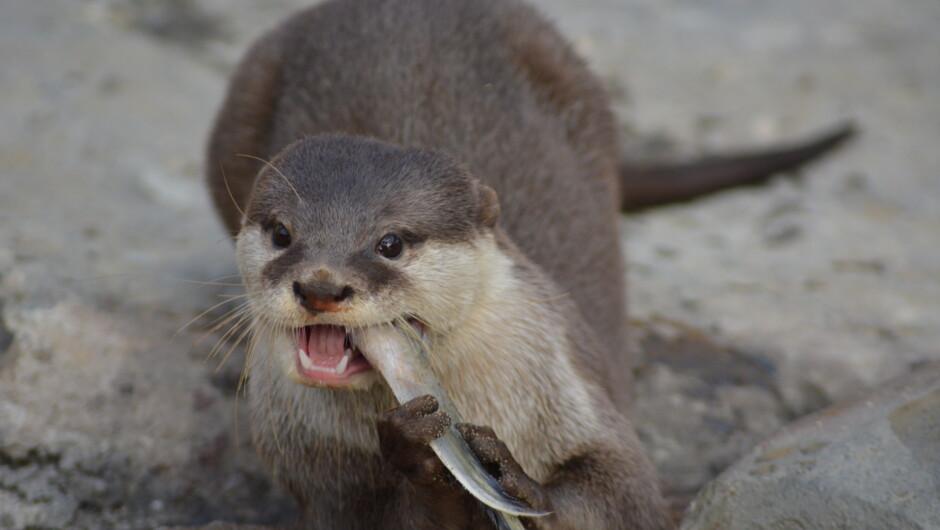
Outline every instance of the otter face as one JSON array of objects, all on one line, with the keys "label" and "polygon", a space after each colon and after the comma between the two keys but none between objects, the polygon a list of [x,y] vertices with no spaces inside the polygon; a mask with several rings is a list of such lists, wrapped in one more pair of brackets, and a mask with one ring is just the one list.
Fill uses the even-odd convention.
[{"label": "otter face", "polygon": [[290,380],[312,386],[342,388],[367,388],[377,379],[374,370],[349,339],[349,331],[357,327],[387,323],[412,323],[430,333],[444,333],[467,317],[479,292],[486,287],[485,261],[477,250],[479,245],[493,245],[493,230],[498,212],[495,194],[444,155],[411,148],[400,148],[376,141],[342,136],[322,136],[305,139],[289,146],[258,176],[237,241],[238,262],[254,319],[253,340],[266,342],[271,360]]}]

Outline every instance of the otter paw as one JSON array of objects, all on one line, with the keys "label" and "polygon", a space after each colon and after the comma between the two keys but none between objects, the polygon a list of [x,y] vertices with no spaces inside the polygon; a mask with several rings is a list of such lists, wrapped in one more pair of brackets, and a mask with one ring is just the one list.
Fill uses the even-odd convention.
[{"label": "otter paw", "polygon": [[430,447],[430,442],[442,436],[450,426],[451,421],[448,415],[439,409],[438,399],[426,394],[380,414],[377,420],[377,426],[380,448],[383,458],[394,468],[401,472],[413,484],[423,486],[450,486],[455,481]]},{"label": "otter paw", "polygon": [[531,508],[547,511],[552,511],[550,499],[544,488],[536,481],[527,475],[505,444],[496,435],[490,427],[459,423],[455,427],[490,474],[497,480],[507,493],[528,504]]}]

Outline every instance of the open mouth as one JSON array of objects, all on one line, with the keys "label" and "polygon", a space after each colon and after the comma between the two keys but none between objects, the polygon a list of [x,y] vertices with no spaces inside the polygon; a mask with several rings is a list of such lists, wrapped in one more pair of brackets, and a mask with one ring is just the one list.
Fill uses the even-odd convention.
[{"label": "open mouth", "polygon": [[297,370],[304,383],[320,386],[341,386],[351,382],[356,375],[371,371],[372,367],[358,348],[352,344],[345,327],[332,325],[309,325],[296,330],[298,346],[297,361]]},{"label": "open mouth", "polygon": [[[323,387],[349,388],[368,384],[375,371],[368,360],[350,338],[349,329],[343,326],[321,324],[304,326],[295,330],[297,345],[297,358],[296,362],[297,382],[310,386]],[[408,323],[423,337],[427,326],[418,318],[407,318]]]}]

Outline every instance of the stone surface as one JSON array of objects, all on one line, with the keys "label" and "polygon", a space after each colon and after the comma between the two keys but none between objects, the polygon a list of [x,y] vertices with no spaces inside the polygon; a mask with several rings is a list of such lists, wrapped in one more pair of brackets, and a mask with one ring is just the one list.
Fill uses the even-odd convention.
[{"label": "stone surface", "polygon": [[761,443],[705,488],[695,500],[682,526],[683,530],[727,529],[871,529],[926,530],[940,527],[940,364],[933,364],[874,393],[806,417],[788,426]]},{"label": "stone surface", "polygon": [[0,375],[0,515],[3,528],[39,527],[82,528],[120,527],[149,528],[157,522],[200,521],[227,513],[246,520],[273,517],[272,509],[284,504],[272,490],[245,440],[244,426],[240,442],[233,420],[232,385],[221,378],[213,379],[199,356],[187,352],[184,344],[170,342],[174,329],[91,308],[88,304],[65,299],[48,308],[11,313],[7,318],[15,338]]},{"label": "stone surface", "polygon": [[[643,438],[678,505],[734,459],[784,423],[940,356],[940,208],[940,152],[935,145],[940,129],[940,4],[932,0],[755,3],[673,0],[539,0],[537,4],[554,19],[608,84],[624,124],[626,148],[636,153],[689,152],[780,141],[852,116],[864,131],[858,142],[806,172],[802,182],[786,181],[624,219],[632,310],[647,354],[639,368],[637,414]],[[217,372],[231,345],[210,324],[238,305],[232,248],[209,208],[200,178],[204,139],[230,70],[245,46],[263,30],[306,1],[288,0],[6,0],[0,8],[0,346],[0,528],[141,528],[218,519],[266,522],[290,519],[290,501],[274,490],[250,447],[244,407],[236,407],[235,393],[243,352],[239,346]],[[205,362],[216,343],[222,351]]]}]

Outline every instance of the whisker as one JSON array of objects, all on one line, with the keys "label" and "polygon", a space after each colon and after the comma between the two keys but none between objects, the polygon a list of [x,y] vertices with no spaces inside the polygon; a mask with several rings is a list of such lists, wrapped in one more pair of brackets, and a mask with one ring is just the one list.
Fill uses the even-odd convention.
[{"label": "whisker", "polygon": [[228,195],[236,209],[241,215],[242,218],[244,218],[245,214],[240,207],[233,194],[229,185],[224,168],[222,163],[220,161],[219,166],[223,178],[223,182],[226,188]]},{"label": "whisker", "polygon": [[394,321],[400,325],[398,326],[405,334],[413,346],[421,348],[426,352],[429,358],[432,358],[431,351],[424,339],[424,336],[420,333],[403,317],[396,317]]},{"label": "whisker", "polygon": [[208,355],[203,361],[207,363],[209,359],[214,357],[221,349],[226,341],[232,336],[240,330],[246,321],[246,314],[242,313],[239,315],[235,315],[229,318],[238,318],[237,322],[230,327],[217,341],[214,347],[210,351]]},{"label": "whisker", "polygon": [[252,336],[249,340],[249,345],[247,351],[245,360],[241,371],[236,389],[236,394],[242,391],[247,392],[247,388],[248,372],[250,368],[254,352],[257,347],[258,342]]},{"label": "whisker", "polygon": [[[283,449],[280,443],[279,437],[277,431],[277,429],[272,412],[271,401],[271,394],[269,391],[266,396],[267,407],[267,411],[269,420],[276,446],[279,452],[279,453],[283,454]],[[271,368],[270,363],[265,363],[270,373]]]},{"label": "whisker", "polygon": [[252,329],[252,324],[250,323],[232,345],[217,366],[215,370],[216,373],[220,371],[223,366],[227,361],[230,357],[235,349]]},{"label": "whisker", "polygon": [[[235,434],[236,444],[238,444],[239,436],[239,425],[237,415],[237,410],[239,395],[241,391],[247,392],[246,381],[247,383],[247,375],[250,365],[253,353],[258,343],[255,332],[249,338],[249,345],[236,388],[234,401],[235,419]],[[254,330],[255,326],[260,320],[254,318],[249,327]]]},{"label": "whisker", "polygon": [[236,453],[236,458],[240,449],[239,425],[238,416],[238,392],[236,389],[235,397],[233,405],[233,413],[234,433]]},{"label": "whisker", "polygon": [[209,336],[223,327],[233,320],[239,320],[238,325],[250,310],[249,304],[244,303],[225,313],[210,324],[210,328],[193,343],[197,345]]},{"label": "whisker", "polygon": [[237,274],[231,274],[218,277],[214,278],[209,281],[218,281],[230,279],[235,278],[241,278],[241,274],[235,273]]},{"label": "whisker", "polygon": [[239,282],[237,283],[223,282],[215,280],[203,281],[198,280],[180,279],[170,278],[174,280],[185,283],[197,284],[203,286],[207,285],[214,286],[234,286],[236,287],[243,286],[243,283]]},{"label": "whisker", "polygon": [[243,157],[256,160],[262,162],[276,172],[288,185],[292,190],[298,200],[302,202],[302,200],[299,194],[296,189],[286,176],[281,171],[281,170],[268,161],[256,156],[245,154],[238,154],[235,156]]},{"label": "whisker", "polygon": [[[296,400],[292,399],[293,393],[284,393],[285,399],[290,399],[290,401],[283,404],[287,410],[288,420],[292,429],[296,430],[299,428],[299,424],[294,413],[294,408],[296,404]],[[283,323],[279,323],[275,328],[275,334],[280,335],[288,332],[287,328]]]},{"label": "whisker", "polygon": [[231,299],[226,299],[216,304],[202,312],[190,320],[185,324],[181,327],[172,335],[171,340],[175,339],[181,332],[187,328],[196,321],[204,316],[210,312],[223,305],[232,301]]},{"label": "whisker", "polygon": [[243,297],[238,297],[226,298],[214,306],[215,307],[228,303],[239,301],[240,298],[245,298],[234,305],[235,306],[221,315],[216,317],[208,323],[206,328],[213,332],[223,325],[233,314],[238,313],[240,314],[250,310],[250,301],[247,296]]},{"label": "whisker", "polygon": [[[238,381],[236,389],[236,395],[244,389],[247,391],[246,387],[248,374],[251,365],[253,354],[258,346],[258,340],[257,338],[258,330],[253,327],[253,334],[249,338],[249,342],[246,355]],[[256,321],[251,323],[254,327]]]},{"label": "whisker", "polygon": [[70,279],[69,282],[71,284],[105,280],[119,278],[141,278],[153,280],[166,280],[176,282],[203,285],[232,286],[240,286],[244,284],[240,283],[227,283],[219,282],[218,280],[239,276],[237,275],[230,275],[207,281],[203,280],[196,280],[155,274],[141,273],[116,273],[111,274],[81,278]]}]

